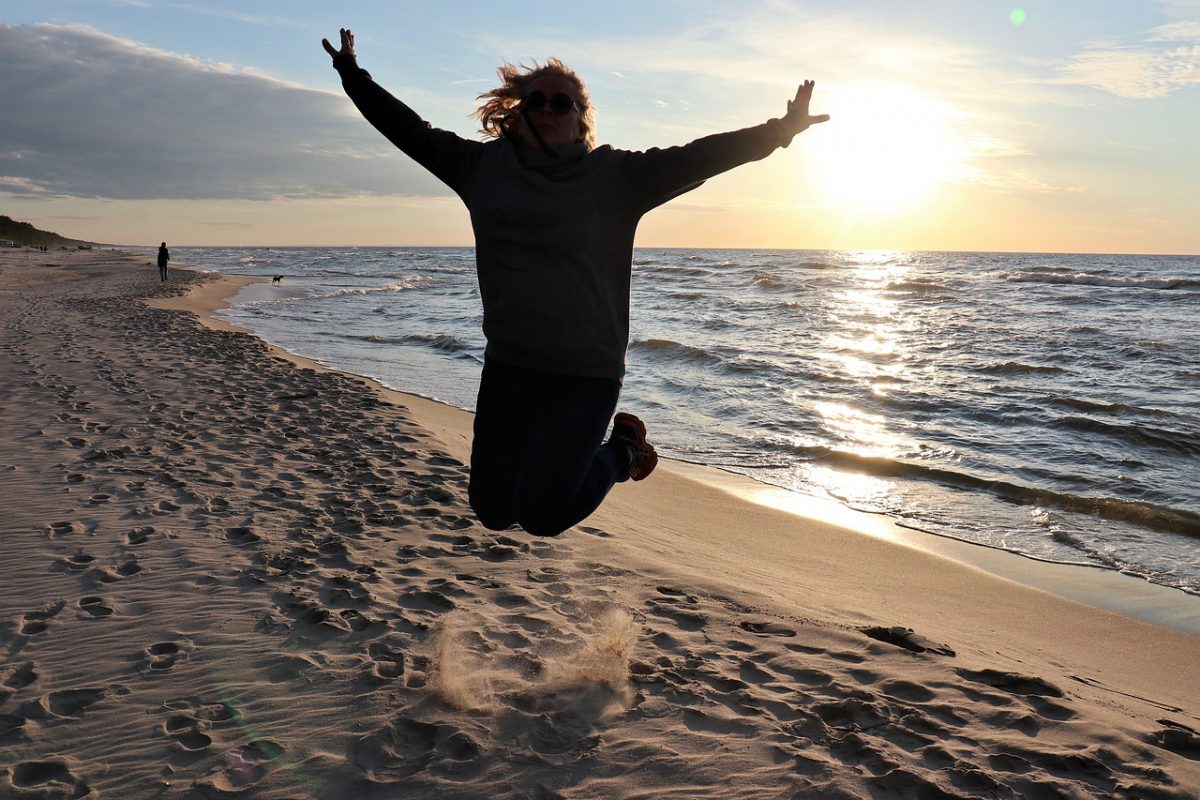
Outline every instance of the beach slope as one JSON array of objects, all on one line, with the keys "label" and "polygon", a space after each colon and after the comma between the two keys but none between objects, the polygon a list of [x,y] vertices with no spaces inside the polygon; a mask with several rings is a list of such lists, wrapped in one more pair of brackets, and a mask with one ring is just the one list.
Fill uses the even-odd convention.
[{"label": "beach slope", "polygon": [[[1200,638],[1064,599],[880,537],[755,505],[668,468],[642,484],[618,486],[601,513],[555,540],[482,530],[465,503],[469,416],[286,357],[246,332],[202,326],[196,314],[162,305],[210,307],[220,299],[211,277],[175,270],[165,285],[147,261],[112,252],[12,252],[0,260],[0,797],[519,798],[1195,797],[1200,781]],[[208,282],[209,295],[186,293]]]}]

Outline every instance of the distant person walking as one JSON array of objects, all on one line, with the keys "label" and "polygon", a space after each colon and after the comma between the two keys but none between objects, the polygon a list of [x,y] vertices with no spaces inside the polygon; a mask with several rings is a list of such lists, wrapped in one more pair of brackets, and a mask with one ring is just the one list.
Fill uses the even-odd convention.
[{"label": "distant person walking", "polygon": [[162,242],[158,251],[157,260],[161,281],[167,281],[167,267],[170,257],[166,242]]},{"label": "distant person walking", "polygon": [[595,145],[595,113],[582,80],[558,59],[526,70],[507,64],[500,69],[501,85],[481,95],[477,114],[488,142],[471,141],[432,126],[377,84],[357,63],[351,31],[342,29],[340,48],[323,41],[347,93],[366,119],[401,150],[451,188],[467,205],[473,227],[486,349],[475,417],[468,492],[471,505],[482,525],[496,531],[517,524],[534,535],[556,535],[592,514],[616,482],[645,479],[658,462],[641,420],[629,413],[617,413],[607,443],[604,436],[621,392],[629,334],[629,296],[635,228],[642,215],[720,173],[767,156],[828,115],[809,115],[812,81],[801,83],[783,115],[747,129],[705,137],[679,147],[633,152]]}]

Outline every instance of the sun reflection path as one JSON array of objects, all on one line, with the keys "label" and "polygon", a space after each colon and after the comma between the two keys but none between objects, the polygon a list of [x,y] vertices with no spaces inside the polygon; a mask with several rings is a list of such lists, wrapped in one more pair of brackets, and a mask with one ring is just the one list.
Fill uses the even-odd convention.
[{"label": "sun reflection path", "polygon": [[865,457],[896,458],[913,447],[908,439],[890,431],[886,417],[870,413],[843,403],[831,402],[819,402],[813,407],[821,418],[823,429],[838,442],[838,449]]},{"label": "sun reflection path", "polygon": [[841,293],[829,321],[833,323],[823,341],[822,352],[839,364],[840,371],[852,378],[873,380],[872,392],[878,396],[907,382],[909,356],[905,341],[914,324],[905,314],[900,298],[892,287],[905,284],[911,269],[911,257],[909,253],[884,251],[864,251],[848,254],[856,272],[850,288]]},{"label": "sun reflection path", "polygon": [[[811,402],[811,409],[819,427],[817,439],[832,451],[860,457],[902,460],[921,453],[921,445],[891,416],[892,412],[879,403],[889,395],[911,389],[918,380],[914,336],[924,324],[907,306],[904,287],[911,285],[918,265],[912,253],[886,251],[864,251],[847,254],[848,288],[841,292],[826,321],[827,329],[817,353],[829,361],[834,374],[858,387],[847,394]],[[842,500],[872,508],[889,507],[886,496],[895,489],[891,481],[816,463],[805,466],[807,480]]]}]

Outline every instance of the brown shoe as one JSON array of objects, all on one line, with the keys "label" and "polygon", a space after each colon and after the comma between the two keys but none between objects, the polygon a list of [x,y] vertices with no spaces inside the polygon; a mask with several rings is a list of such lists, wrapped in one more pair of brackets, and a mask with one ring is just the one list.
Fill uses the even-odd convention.
[{"label": "brown shoe", "polygon": [[628,477],[635,481],[643,480],[651,474],[657,465],[657,455],[653,446],[646,441],[646,427],[639,418],[631,414],[623,412],[616,414],[610,442],[617,441],[629,447],[633,453],[633,461]]}]

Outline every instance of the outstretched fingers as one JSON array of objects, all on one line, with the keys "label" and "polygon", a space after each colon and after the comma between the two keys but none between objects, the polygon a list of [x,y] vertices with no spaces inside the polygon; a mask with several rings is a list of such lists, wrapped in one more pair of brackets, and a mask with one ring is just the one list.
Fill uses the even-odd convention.
[{"label": "outstretched fingers", "polygon": [[806,80],[797,87],[795,98],[787,103],[788,116],[793,117],[802,123],[803,127],[828,121],[831,117],[827,114],[811,115],[809,111],[811,99],[815,86],[815,82],[811,80]]},{"label": "outstretched fingers", "polygon": [[354,38],[352,32],[348,29],[344,28],[340,30],[340,49],[335,49],[328,39],[322,38],[322,44],[324,49],[331,57],[336,58],[340,56],[354,56]]}]

